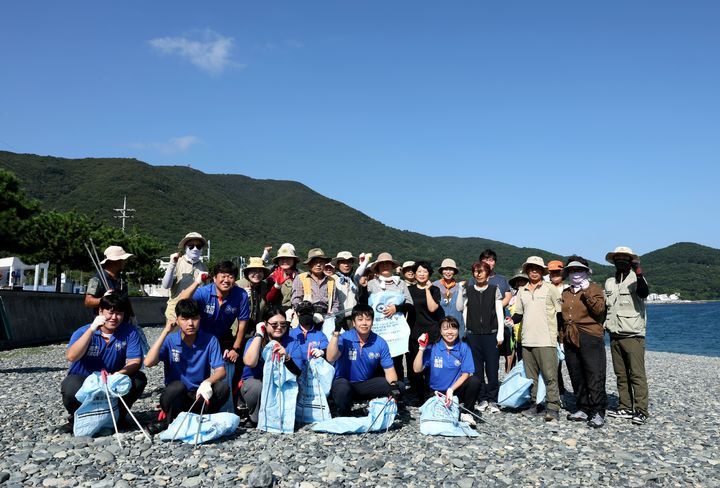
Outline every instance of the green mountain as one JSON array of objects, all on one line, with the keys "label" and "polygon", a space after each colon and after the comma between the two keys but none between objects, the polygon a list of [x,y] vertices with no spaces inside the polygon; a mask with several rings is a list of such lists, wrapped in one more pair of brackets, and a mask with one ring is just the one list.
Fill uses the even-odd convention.
[{"label": "green mountain", "polygon": [[[208,174],[183,166],[155,166],[133,159],[101,158],[68,159],[0,151],[0,167],[13,171],[20,179],[28,195],[41,201],[43,208],[65,211],[74,209],[106,222],[111,222],[126,195],[129,207],[136,209],[133,220],[127,222],[167,244],[166,255],[172,252],[183,234],[196,230],[211,240],[213,259],[260,255],[263,245],[272,244],[276,250],[282,242],[292,242],[301,256],[310,248],[321,247],[330,254],[343,250],[374,252],[390,251],[397,260],[429,259],[437,266],[444,257],[453,257],[461,270],[466,270],[484,248],[493,248],[499,255],[498,272],[511,276],[528,255],[539,255],[548,260],[563,257],[545,250],[518,247],[483,238],[432,237],[390,227],[342,203],[325,197],[298,182],[255,179],[240,175]],[[720,250],[689,244],[678,244],[643,257],[643,264],[649,275],[653,291],[664,293],[680,292],[683,298],[720,298],[720,282],[710,276],[720,276]],[[691,255],[709,256],[711,272],[701,288],[689,273],[674,274],[667,271],[668,259],[674,264],[680,254],[684,256],[686,246],[696,246]],[[593,262],[596,280],[600,282],[612,272],[610,267]],[[663,280],[657,273],[662,269]]]}]

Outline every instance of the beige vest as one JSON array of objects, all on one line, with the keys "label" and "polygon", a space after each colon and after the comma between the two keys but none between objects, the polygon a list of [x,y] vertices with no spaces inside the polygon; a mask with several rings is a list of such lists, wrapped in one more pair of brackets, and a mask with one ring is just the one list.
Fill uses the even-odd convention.
[{"label": "beige vest", "polygon": [[646,337],[646,308],[644,300],[638,297],[636,292],[637,284],[637,275],[631,270],[623,282],[616,283],[615,277],[608,278],[605,283],[605,292],[607,308],[607,316],[603,327],[613,335]]}]

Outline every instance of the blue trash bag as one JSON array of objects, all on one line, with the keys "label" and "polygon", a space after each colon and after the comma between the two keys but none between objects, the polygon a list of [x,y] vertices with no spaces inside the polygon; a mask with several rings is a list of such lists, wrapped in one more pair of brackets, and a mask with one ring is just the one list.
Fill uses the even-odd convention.
[{"label": "blue trash bag", "polygon": [[322,358],[312,358],[307,363],[298,381],[299,385],[299,389],[296,406],[296,421],[299,423],[313,423],[331,419],[330,410],[326,398],[329,394],[335,371],[334,367]]},{"label": "blue trash bag", "polygon": [[[229,361],[225,361],[224,365],[226,373],[225,379],[229,387],[230,394],[227,400],[224,405],[220,408],[219,412],[235,413],[233,393],[233,377],[235,370],[236,364]],[[242,358],[238,358],[238,361],[242,361]]]},{"label": "blue trash bag", "polygon": [[565,360],[565,354],[563,350],[561,349],[560,345],[557,345],[556,348],[558,360],[558,364],[559,363]]},{"label": "blue trash bag", "polygon": [[[189,444],[194,444],[197,436],[198,444],[209,442],[218,438],[231,435],[237,430],[240,422],[240,417],[232,413],[223,412],[212,414],[206,414],[202,415],[202,423],[200,423],[201,415],[189,412],[181,412],[174,420],[167,429],[160,434],[159,438],[164,441],[171,441],[175,436],[175,439]],[[198,436],[198,429],[200,432]]]},{"label": "blue trash bag", "polygon": [[448,407],[445,406],[444,399],[434,395],[425,402],[420,408],[420,433],[426,435],[433,435],[457,437],[477,437],[479,434],[472,429],[468,423],[459,421],[459,401],[458,397],[453,397],[453,403]]},{"label": "blue trash bag", "polygon": [[87,377],[75,396],[81,405],[74,415],[73,435],[78,436],[92,436],[105,428],[113,429],[113,420],[110,408],[112,408],[116,423],[119,419],[118,396],[124,396],[131,390],[132,383],[129,377],[123,374],[107,375],[107,387],[112,407],[110,407],[100,372],[94,372]]},{"label": "blue trash bag", "polygon": [[[505,407],[514,408],[521,408],[531,402],[531,392],[533,381],[526,376],[524,368],[524,362],[520,361],[508,374],[504,379],[500,386],[498,396],[498,404]],[[536,397],[536,404],[542,403],[545,399],[546,393],[546,388],[541,374],[539,374],[538,381],[538,389]]]},{"label": "blue trash bag", "polygon": [[397,414],[397,405],[394,399],[388,398],[376,398],[371,401],[368,408],[369,412],[366,417],[338,417],[318,423],[312,426],[312,431],[339,434],[349,434],[362,433],[370,431],[376,431],[387,430],[392,424]]},{"label": "blue trash bag", "polygon": [[262,352],[264,361],[262,390],[259,416],[257,428],[266,432],[292,434],[294,430],[296,406],[298,387],[296,376],[289,371],[282,360],[273,360],[273,351],[276,341],[272,341],[265,346]]}]

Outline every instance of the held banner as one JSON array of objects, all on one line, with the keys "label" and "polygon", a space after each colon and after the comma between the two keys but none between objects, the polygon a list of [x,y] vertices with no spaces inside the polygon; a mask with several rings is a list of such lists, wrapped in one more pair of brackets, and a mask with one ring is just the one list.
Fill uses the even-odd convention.
[{"label": "held banner", "polygon": [[402,293],[385,291],[371,294],[369,300],[369,305],[374,309],[374,319],[372,331],[382,337],[388,344],[391,356],[395,357],[408,352],[408,343],[410,335],[410,328],[403,314],[396,313],[389,317],[384,317],[383,312],[388,305],[400,305],[405,302],[405,298]]}]

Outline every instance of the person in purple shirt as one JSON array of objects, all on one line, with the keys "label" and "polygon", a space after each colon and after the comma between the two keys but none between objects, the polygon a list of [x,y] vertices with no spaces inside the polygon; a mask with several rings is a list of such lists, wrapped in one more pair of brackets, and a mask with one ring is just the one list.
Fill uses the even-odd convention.
[{"label": "person in purple shirt", "polygon": [[[373,308],[364,304],[359,304],[352,308],[351,320],[354,327],[341,335],[341,325],[337,323],[327,350],[327,361],[335,362],[336,374],[330,391],[336,407],[337,415],[346,416],[350,413],[354,400],[366,400],[390,395],[396,398],[401,394],[397,385],[397,377],[386,341],[371,331],[374,315]],[[384,372],[382,376],[377,375],[380,369]]]},{"label": "person in purple shirt", "polygon": [[[81,404],[74,396],[90,374],[104,370],[111,374],[124,374],[130,377],[132,384],[131,389],[123,398],[129,407],[140,397],[147,383],[147,378],[140,368],[143,359],[139,334],[133,325],[125,320],[129,307],[128,298],[113,292],[101,297],[99,303],[99,311],[93,322],[77,329],[70,339],[66,352],[66,358],[72,363],[66,376],[61,385],[61,393],[64,406],[69,413],[68,423],[59,429],[64,432],[72,432],[74,414]],[[121,401],[120,407],[120,425],[125,426],[127,413]]]}]

